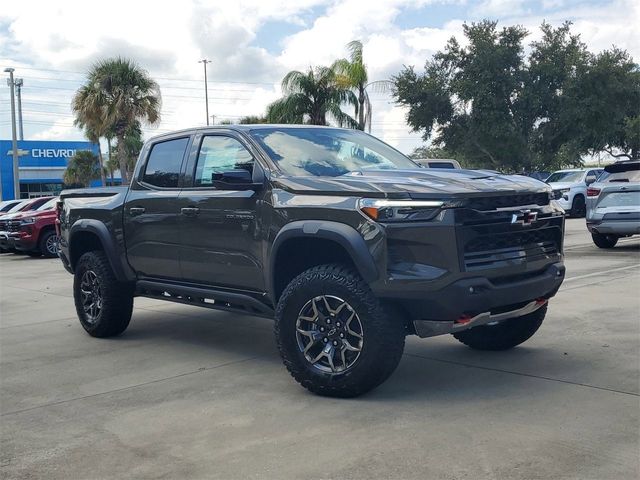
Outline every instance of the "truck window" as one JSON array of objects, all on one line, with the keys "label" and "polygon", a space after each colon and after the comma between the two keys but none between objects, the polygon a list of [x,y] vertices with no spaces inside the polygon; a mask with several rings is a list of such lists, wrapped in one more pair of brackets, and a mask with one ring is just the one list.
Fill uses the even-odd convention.
[{"label": "truck window", "polygon": [[202,141],[197,162],[194,186],[208,186],[212,185],[212,178],[213,174],[231,170],[243,169],[252,172],[254,159],[248,150],[237,140],[231,137],[219,135],[217,136],[205,136]]},{"label": "truck window", "polygon": [[180,171],[183,158],[188,142],[188,138],[179,138],[158,143],[153,145],[148,159],[143,177],[144,182],[158,187],[169,188],[177,188]]}]

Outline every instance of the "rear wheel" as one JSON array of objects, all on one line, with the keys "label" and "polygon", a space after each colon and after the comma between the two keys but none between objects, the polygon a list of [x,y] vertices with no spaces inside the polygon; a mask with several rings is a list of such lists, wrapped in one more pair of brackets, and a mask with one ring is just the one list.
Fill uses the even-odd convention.
[{"label": "rear wheel", "polygon": [[586,212],[586,206],[585,197],[582,195],[576,195],[573,200],[572,203],[570,214],[572,217],[576,217],[580,218],[585,216]]},{"label": "rear wheel", "polygon": [[39,253],[46,257],[50,258],[54,258],[58,256],[58,236],[54,230],[50,230],[43,233],[42,237],[39,242]]},{"label": "rear wheel", "polygon": [[592,233],[592,237],[594,244],[600,248],[607,249],[613,248],[617,244],[619,237],[615,235],[609,235],[596,233]]},{"label": "rear wheel", "polygon": [[452,334],[455,338],[464,344],[474,349],[483,350],[490,350],[497,351],[510,349],[524,342],[533,336],[537,331],[541,325],[545,317],[547,309],[546,305],[531,313],[523,316],[505,320],[494,325],[485,325],[476,327],[460,332]]},{"label": "rear wheel", "polygon": [[76,265],[74,276],[74,297],[76,309],[81,325],[91,335],[95,337],[107,337],[119,335],[128,327],[132,313],[133,305],[133,289],[131,285],[117,280],[103,251],[92,251],[82,255]]},{"label": "rear wheel", "polygon": [[384,382],[396,368],[403,353],[405,337],[405,326],[402,318],[396,318],[382,305],[359,275],[350,269],[340,265],[322,265],[308,270],[296,277],[287,287],[280,298],[276,311],[275,333],[278,347],[284,363],[291,375],[304,387],[316,394],[337,397],[354,397],[367,392]]}]

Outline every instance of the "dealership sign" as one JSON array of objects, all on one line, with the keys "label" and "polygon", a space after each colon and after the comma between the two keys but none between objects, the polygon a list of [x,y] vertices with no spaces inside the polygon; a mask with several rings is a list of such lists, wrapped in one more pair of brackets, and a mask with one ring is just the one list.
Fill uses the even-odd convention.
[{"label": "dealership sign", "polygon": [[[98,156],[99,150],[98,145],[87,141],[18,141],[18,153],[21,183],[29,182],[62,183],[62,176],[69,160],[79,151],[88,150]],[[13,198],[13,155],[12,144],[11,140],[0,140],[0,167],[2,186],[2,199]]]},{"label": "dealership sign", "polygon": [[50,149],[39,148],[31,149],[31,157],[36,158],[69,158],[74,156],[77,150],[73,149],[56,149],[48,148]]}]

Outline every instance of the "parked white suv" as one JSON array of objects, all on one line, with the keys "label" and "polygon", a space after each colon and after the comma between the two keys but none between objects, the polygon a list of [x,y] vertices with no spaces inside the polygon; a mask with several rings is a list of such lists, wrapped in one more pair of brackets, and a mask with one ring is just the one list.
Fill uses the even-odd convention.
[{"label": "parked white suv", "polygon": [[596,181],[603,172],[603,168],[593,168],[589,169],[570,169],[560,170],[553,173],[546,179],[546,183],[552,187],[555,199],[564,210],[572,217],[581,217],[585,216],[586,210],[586,205],[587,187]]}]

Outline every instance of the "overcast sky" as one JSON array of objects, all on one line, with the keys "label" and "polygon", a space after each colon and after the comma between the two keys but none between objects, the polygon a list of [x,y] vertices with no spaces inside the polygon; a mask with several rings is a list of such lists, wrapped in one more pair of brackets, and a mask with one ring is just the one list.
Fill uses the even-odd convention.
[{"label": "overcast sky", "polygon": [[[502,25],[522,24],[531,32],[530,41],[538,37],[538,27],[543,20],[557,26],[567,19],[573,21],[575,30],[592,51],[601,51],[615,44],[630,51],[637,62],[640,58],[640,0],[589,1],[563,0],[526,1],[522,0],[240,0],[166,1],[112,0],[106,3],[64,0],[4,1],[0,13],[0,67],[14,67],[18,76],[24,78],[23,99],[25,139],[52,140],[79,140],[83,135],[73,127],[69,104],[88,67],[99,58],[120,55],[134,59],[156,79],[161,87],[163,102],[162,121],[158,127],[145,129],[145,136],[205,123],[201,58],[209,59],[210,114],[215,114],[216,121],[263,113],[266,105],[280,96],[279,82],[287,71],[321,64],[328,65],[336,58],[346,56],[345,44],[354,39],[363,40],[365,59],[372,80],[387,79],[405,65],[420,66],[453,35],[461,37],[461,24],[486,18],[499,20]],[[403,110],[394,106],[388,94],[373,93],[373,133],[407,153],[421,143],[419,135],[411,133],[406,125]],[[9,89],[3,80],[0,86],[0,139],[10,138]]]}]

